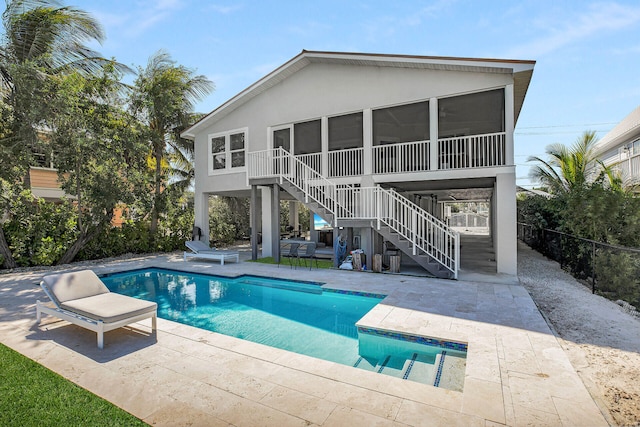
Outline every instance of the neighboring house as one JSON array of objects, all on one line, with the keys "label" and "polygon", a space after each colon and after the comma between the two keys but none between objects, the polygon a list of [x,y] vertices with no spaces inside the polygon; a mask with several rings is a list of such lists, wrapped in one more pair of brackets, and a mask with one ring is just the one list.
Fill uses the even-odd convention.
[{"label": "neighboring house", "polygon": [[212,195],[251,197],[253,252],[257,257],[257,232],[262,232],[262,256],[279,257],[279,199],[294,199],[305,204],[334,228],[329,243],[341,234],[363,249],[369,260],[374,253],[382,253],[383,241],[389,241],[424,268],[441,277],[457,277],[459,266],[459,235],[444,223],[446,201],[490,201],[490,228],[498,273],[516,275],[516,195],[513,133],[536,62],[531,61],[304,51],[220,106],[181,134],[195,141],[195,223],[209,236],[208,197]]},{"label": "neighboring house", "polygon": [[640,184],[640,106],[634,110],[609,132],[604,137],[599,140],[595,146],[595,151],[598,158],[607,166],[612,166],[619,172],[624,184],[631,186]]},{"label": "neighboring house", "polygon": [[[38,198],[42,198],[50,202],[60,202],[66,195],[62,188],[58,177],[58,173],[54,166],[53,157],[51,153],[39,152],[34,151],[33,155],[35,162],[34,166],[31,166],[29,170],[30,188],[33,195]],[[46,138],[42,133],[39,137]]]},{"label": "neighboring house", "polygon": [[[68,198],[74,200],[75,196],[66,194],[59,180],[58,171],[55,167],[53,156],[49,153],[38,152],[34,152],[35,165],[29,168],[29,180],[31,193],[37,198],[41,198],[49,202],[56,203],[61,202],[63,198]],[[114,211],[114,215],[111,222],[112,226],[119,227],[124,223],[123,212],[124,207],[117,207]]]}]

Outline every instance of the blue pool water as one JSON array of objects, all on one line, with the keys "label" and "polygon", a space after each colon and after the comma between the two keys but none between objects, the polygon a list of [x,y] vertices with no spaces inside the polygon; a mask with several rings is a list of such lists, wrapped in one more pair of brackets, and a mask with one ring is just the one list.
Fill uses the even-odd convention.
[{"label": "blue pool water", "polygon": [[353,364],[358,354],[358,335],[355,323],[382,300],[382,296],[345,295],[337,292],[323,291],[319,284],[287,281],[246,275],[234,278],[186,273],[168,270],[152,269],[111,275],[101,278],[111,291],[157,302],[159,317],[211,331],[343,364]]},{"label": "blue pool water", "polygon": [[346,293],[329,289],[323,289],[319,283],[292,281],[246,275],[232,278],[152,268],[108,275],[102,279],[111,291],[143,299],[158,302],[158,317],[211,331],[322,359],[392,376],[461,391],[466,363],[466,344],[408,335],[395,332],[356,327],[356,323],[383,299],[384,295]]}]

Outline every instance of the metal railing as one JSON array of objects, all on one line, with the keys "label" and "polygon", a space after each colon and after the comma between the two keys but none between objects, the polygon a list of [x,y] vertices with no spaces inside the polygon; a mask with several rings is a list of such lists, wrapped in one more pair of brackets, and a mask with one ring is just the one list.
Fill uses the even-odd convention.
[{"label": "metal railing", "polygon": [[373,165],[373,174],[379,174],[399,173],[429,171],[431,165],[430,158],[430,145],[429,141],[420,141],[416,142],[411,142],[392,144],[374,146],[372,151]]},{"label": "metal railing", "polygon": [[335,197],[336,186],[322,175],[297,158],[286,151],[281,147],[269,150],[248,153],[248,159],[247,176],[248,180],[256,178],[276,178],[281,182],[285,179],[304,194],[306,204],[311,200],[316,202],[334,217],[334,227],[335,225]]},{"label": "metal railing", "polygon": [[362,219],[376,221],[377,230],[384,224],[411,244],[413,255],[428,254],[453,273],[456,279],[459,266],[459,233],[452,230],[444,223],[395,191],[377,187],[364,187],[360,188],[337,189],[336,214],[339,219]]},{"label": "metal railing", "polygon": [[328,153],[328,176],[332,177],[359,176],[363,174],[363,158],[364,148],[352,148],[354,149],[349,149],[330,151]]},{"label": "metal railing", "polygon": [[615,300],[620,299],[636,306],[640,306],[640,249],[614,245],[583,238],[559,231],[541,228],[518,222],[517,227],[518,238],[535,250],[553,260],[558,262],[563,269],[567,270],[576,278],[589,285],[593,293],[598,292],[610,299]]},{"label": "metal railing", "polygon": [[270,150],[248,153],[247,179],[270,178],[285,179],[304,194],[305,202],[313,200],[334,216],[334,228],[340,219],[365,219],[376,220],[378,230],[383,223],[409,241],[414,255],[427,254],[447,268],[457,277],[459,266],[459,234],[449,229],[447,225],[404,197],[392,190],[387,190],[380,187],[340,188],[303,162],[280,147]]},{"label": "metal railing", "polygon": [[322,158],[320,153],[312,153],[310,154],[298,155],[294,156],[300,161],[316,172],[321,173],[322,171]]},{"label": "metal railing", "polygon": [[506,140],[504,132],[490,134],[465,136],[437,140],[438,142],[438,169],[454,169],[499,166],[506,164]]}]

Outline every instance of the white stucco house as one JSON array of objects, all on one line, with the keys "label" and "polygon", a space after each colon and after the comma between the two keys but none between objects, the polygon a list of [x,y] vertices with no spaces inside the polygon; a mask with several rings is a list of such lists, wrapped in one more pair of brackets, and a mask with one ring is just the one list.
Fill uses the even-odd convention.
[{"label": "white stucco house", "polygon": [[291,199],[305,204],[334,228],[331,240],[312,232],[312,238],[330,241],[343,233],[351,247],[360,246],[369,259],[388,240],[408,257],[438,277],[456,278],[460,263],[459,236],[444,222],[445,201],[490,201],[490,232],[495,251],[497,273],[516,275],[516,194],[513,133],[532,76],[535,61],[304,51],[232,98],[183,132],[182,136],[195,140],[195,222],[208,237],[208,198],[211,194],[251,198],[253,257],[258,255],[257,232],[262,232],[262,256],[279,257],[279,199]]},{"label": "white stucco house", "polygon": [[597,142],[594,149],[597,156],[605,165],[614,167],[619,173],[625,185],[636,185],[640,184],[640,105],[627,116],[607,134]]}]

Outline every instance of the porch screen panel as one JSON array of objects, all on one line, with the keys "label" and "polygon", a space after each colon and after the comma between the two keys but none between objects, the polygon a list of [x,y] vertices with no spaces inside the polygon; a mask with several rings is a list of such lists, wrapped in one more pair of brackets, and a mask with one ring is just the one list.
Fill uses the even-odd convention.
[{"label": "porch screen panel", "polygon": [[277,130],[273,132],[273,145],[275,149],[281,147],[290,153],[291,147],[291,139],[290,130],[287,128],[283,129]]},{"label": "porch screen panel", "polygon": [[363,114],[360,112],[341,116],[331,117],[328,120],[329,175],[338,177],[347,176],[356,176],[362,174],[363,166]]},{"label": "porch screen panel", "polygon": [[424,171],[429,169],[429,140],[430,136],[429,101],[421,102],[373,110],[373,172],[382,174]]},{"label": "porch screen panel", "polygon": [[438,104],[438,135],[439,139],[470,135],[481,135],[501,132],[505,132],[504,109],[504,89],[490,91],[439,99]]},{"label": "porch screen panel", "polygon": [[319,120],[310,121],[294,124],[294,155],[302,155],[322,152],[321,151],[321,121]]},{"label": "porch screen panel", "polygon": [[429,104],[427,100],[426,102],[415,103],[374,110],[373,113],[373,146],[406,142],[425,141],[429,139]]},{"label": "porch screen panel", "polygon": [[473,167],[483,167],[501,165],[505,165],[505,122],[504,118],[505,110],[504,89],[494,90],[440,99],[438,103],[438,160],[440,169],[455,169]]}]

